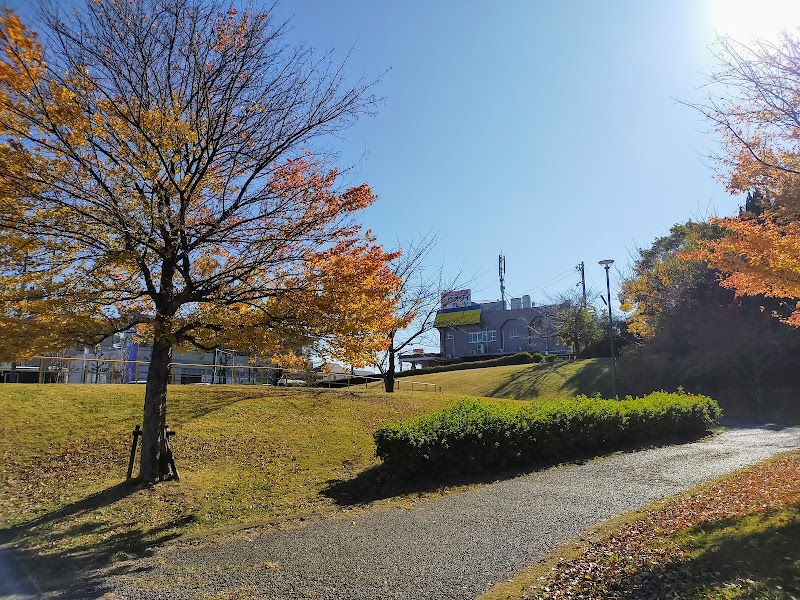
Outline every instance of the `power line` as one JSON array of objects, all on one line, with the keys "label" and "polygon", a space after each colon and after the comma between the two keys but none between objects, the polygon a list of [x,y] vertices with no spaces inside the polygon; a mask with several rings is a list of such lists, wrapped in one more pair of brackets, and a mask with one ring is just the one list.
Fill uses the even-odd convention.
[{"label": "power line", "polygon": [[534,294],[544,290],[557,284],[574,276],[574,272],[571,268],[568,273],[560,278],[539,287],[526,292],[526,294]]},{"label": "power line", "polygon": [[574,268],[570,268],[566,270],[543,282],[537,287],[532,288],[520,295],[523,295],[537,292],[563,280],[566,276],[574,274]]}]

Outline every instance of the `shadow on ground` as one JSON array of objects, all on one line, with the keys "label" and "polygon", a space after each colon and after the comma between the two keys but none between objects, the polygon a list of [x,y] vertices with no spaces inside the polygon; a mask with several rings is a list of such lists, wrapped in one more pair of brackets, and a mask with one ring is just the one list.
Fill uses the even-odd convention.
[{"label": "shadow on ground", "polygon": [[326,486],[320,493],[336,502],[339,506],[351,506],[365,504],[394,497],[443,491],[447,488],[495,482],[565,464],[582,464],[594,459],[622,452],[634,452],[649,448],[662,447],[696,441],[709,435],[709,431],[698,434],[662,440],[661,442],[608,448],[602,452],[589,452],[554,458],[531,464],[472,472],[459,472],[448,466],[436,471],[433,467],[429,473],[415,473],[384,463],[363,471],[351,479],[339,479],[326,481]]},{"label": "shadow on ground", "polygon": [[610,369],[609,360],[599,359],[576,370],[573,363],[561,363],[550,366],[535,366],[515,372],[509,375],[493,390],[488,394],[492,397],[523,399],[531,399],[552,393],[552,389],[560,389],[569,394],[585,394],[591,396],[599,393],[602,397],[610,397],[611,393],[610,384]]},{"label": "shadow on ground", "polygon": [[[126,560],[148,555],[153,547],[178,536],[183,526],[194,520],[193,516],[185,516],[155,527],[143,528],[137,523],[112,523],[97,516],[90,521],[68,525],[69,521],[75,517],[89,515],[128,496],[141,488],[137,482],[127,482],[116,485],[28,521],[0,530],[0,596],[40,596],[44,594],[57,594],[59,598],[98,598],[108,591],[104,583],[106,576],[128,572],[132,568]],[[64,550],[57,549],[57,538],[91,534],[93,541]],[[47,541],[43,544],[34,544],[34,538],[41,540],[42,535]],[[53,529],[64,523],[68,524],[65,528]]]},{"label": "shadow on ground", "polygon": [[690,557],[663,567],[639,571],[621,585],[620,598],[652,599],[661,598],[731,598],[748,597],[787,599],[800,597],[800,503],[781,511],[774,511],[759,515],[733,518],[703,523],[680,536],[682,545],[688,548]]},{"label": "shadow on ground", "polygon": [[250,390],[243,392],[239,390],[222,389],[216,390],[214,396],[204,397],[202,402],[198,402],[196,398],[179,396],[171,400],[171,418],[174,424],[179,426],[193,420],[202,418],[207,415],[224,409],[234,404],[253,399],[262,398],[265,394],[258,394]]}]

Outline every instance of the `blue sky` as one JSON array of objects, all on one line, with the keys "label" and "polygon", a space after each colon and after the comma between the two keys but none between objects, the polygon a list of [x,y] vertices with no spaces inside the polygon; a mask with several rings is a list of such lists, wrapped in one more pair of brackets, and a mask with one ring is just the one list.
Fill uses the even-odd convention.
[{"label": "blue sky", "polygon": [[[530,293],[536,303],[546,303],[547,295],[573,289],[579,278],[572,267],[584,260],[589,286],[605,288],[599,259],[615,258],[611,284],[619,283],[636,248],[647,245],[677,222],[736,212],[739,200],[728,195],[715,177],[707,157],[715,143],[700,115],[675,100],[702,100],[704,76],[713,64],[709,47],[716,33],[763,34],[776,27],[800,24],[800,11],[788,0],[671,0],[475,1],[397,2],[309,0],[279,3],[274,12],[279,21],[291,17],[290,44],[301,41],[347,61],[347,77],[382,78],[373,91],[385,99],[374,116],[365,117],[336,140],[339,167],[350,167],[350,183],[370,182],[380,199],[362,216],[387,247],[435,227],[444,237],[433,262],[442,262],[448,272],[480,273],[471,285],[474,300],[498,299],[497,256],[502,250],[507,261],[506,288],[511,296]],[[9,0],[9,6],[25,14],[30,3],[24,0]]]},{"label": "blue sky", "polygon": [[677,103],[675,99],[702,99],[703,74],[712,63],[708,47],[716,34],[712,6],[703,1],[586,1],[576,2],[284,2],[277,13],[293,17],[292,37],[343,56],[349,50],[348,73],[373,77],[385,73],[375,91],[386,99],[377,115],[362,119],[341,144],[340,165],[356,164],[355,180],[368,180],[380,198],[364,220],[389,245],[435,226],[445,237],[437,256],[451,272],[462,268],[483,273],[472,285],[474,299],[498,299],[497,256],[502,250],[507,260],[506,288],[513,296],[531,292],[535,302],[574,286],[579,277],[569,269],[585,260],[588,284],[605,288],[600,258],[616,259],[611,282],[623,275],[633,249],[667,233],[672,224],[716,212],[727,214],[736,211],[737,200],[728,196],[705,159],[714,145],[706,124],[696,112]]}]

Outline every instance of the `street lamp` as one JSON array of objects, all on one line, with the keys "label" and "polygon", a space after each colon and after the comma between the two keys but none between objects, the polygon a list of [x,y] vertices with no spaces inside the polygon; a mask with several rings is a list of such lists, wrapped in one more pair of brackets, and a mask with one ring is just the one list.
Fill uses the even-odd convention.
[{"label": "street lamp", "polygon": [[598,264],[604,266],[606,273],[607,291],[608,303],[607,301],[609,328],[609,334],[611,354],[612,392],[614,398],[617,398],[616,379],[615,357],[613,333],[613,327],[611,310],[610,287],[610,280],[609,275],[610,265],[614,263],[613,259],[600,260]]}]

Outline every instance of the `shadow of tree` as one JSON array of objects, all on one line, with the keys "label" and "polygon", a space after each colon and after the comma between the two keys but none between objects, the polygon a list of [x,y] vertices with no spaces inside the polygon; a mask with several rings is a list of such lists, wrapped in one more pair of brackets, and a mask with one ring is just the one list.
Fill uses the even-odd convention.
[{"label": "shadow of tree", "polygon": [[708,435],[707,431],[702,433],[646,443],[615,446],[597,450],[546,459],[529,464],[497,468],[489,468],[478,472],[446,468],[424,472],[414,472],[383,463],[360,472],[354,478],[329,480],[320,494],[333,500],[340,506],[351,506],[365,504],[394,497],[435,492],[448,488],[500,481],[546,469],[559,465],[582,464],[588,461],[620,452],[629,453],[649,448],[663,447],[695,441]]},{"label": "shadow of tree", "polygon": [[539,365],[517,371],[508,375],[501,384],[488,394],[493,397],[524,399],[529,399],[539,397],[547,393],[549,388],[556,387],[556,381],[561,388],[588,395],[600,394],[605,397],[610,397],[611,392],[610,379],[610,363],[608,359],[599,359],[586,364],[582,368],[575,370],[573,363],[561,363],[553,365]]},{"label": "shadow of tree", "polygon": [[[134,481],[121,483],[28,521],[0,530],[0,596],[37,596],[55,594],[60,598],[97,598],[109,591],[105,582],[109,575],[124,573],[133,567],[127,559],[145,556],[156,546],[180,535],[181,529],[196,519],[193,515],[185,515],[153,527],[144,527],[136,522],[122,523],[102,519],[96,511],[113,504],[143,487]],[[57,543],[58,538],[83,536],[92,533],[91,541],[81,544],[72,544],[66,549],[60,549]],[[92,521],[70,524],[69,520],[91,515]],[[65,527],[54,529],[64,523]],[[107,569],[114,562],[113,569]]]},{"label": "shadow of tree", "polygon": [[428,473],[412,473],[395,470],[385,464],[381,464],[360,472],[355,478],[343,480],[337,479],[328,481],[321,494],[335,501],[339,506],[354,506],[395,497],[416,494],[421,495],[442,490],[446,488],[474,484],[485,483],[505,479],[536,470],[536,467],[508,469],[478,473],[450,473],[435,475]]},{"label": "shadow of tree", "polygon": [[196,398],[180,396],[170,399],[171,404],[170,411],[173,424],[179,426],[193,420],[199,419],[209,414],[223,409],[236,403],[263,397],[266,394],[259,394],[252,391],[243,392],[239,390],[216,390],[213,397],[203,397],[202,402],[198,402]]},{"label": "shadow of tree", "polygon": [[690,550],[692,557],[660,568],[641,570],[620,584],[620,597],[641,599],[672,598],[715,598],[752,597],[782,599],[788,600],[800,593],[800,505],[796,504],[786,510],[704,523],[683,534],[681,538]]},{"label": "shadow of tree", "polygon": [[612,397],[611,380],[611,359],[598,359],[577,371],[567,378],[566,385],[572,389],[577,390],[581,393],[591,396],[598,394],[604,398],[608,398]]}]

